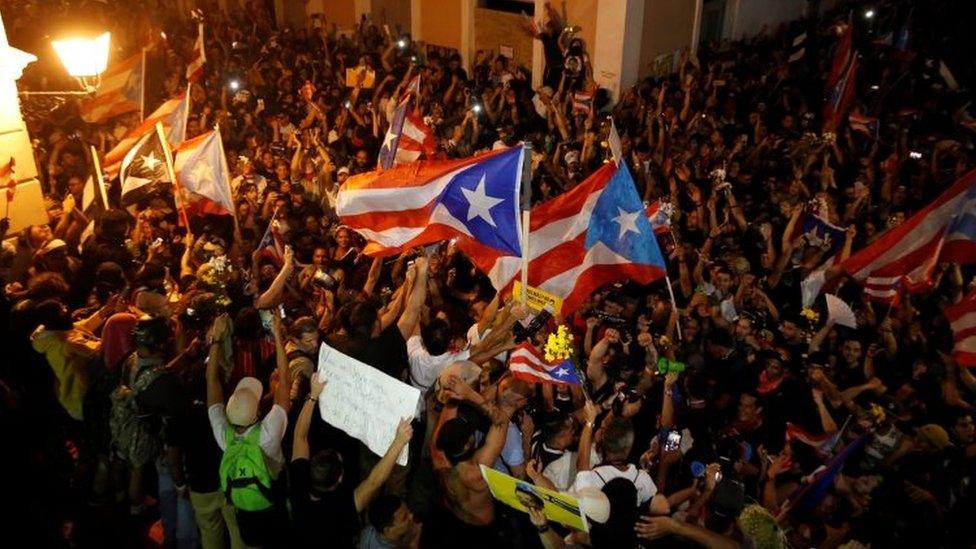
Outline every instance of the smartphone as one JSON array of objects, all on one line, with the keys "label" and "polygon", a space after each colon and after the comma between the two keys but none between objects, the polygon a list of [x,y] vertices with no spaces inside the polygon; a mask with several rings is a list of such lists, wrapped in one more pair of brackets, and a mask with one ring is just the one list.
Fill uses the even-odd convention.
[{"label": "smartphone", "polygon": [[284,304],[279,304],[278,307],[278,314],[281,319],[285,319],[286,317],[286,313],[285,311]]}]

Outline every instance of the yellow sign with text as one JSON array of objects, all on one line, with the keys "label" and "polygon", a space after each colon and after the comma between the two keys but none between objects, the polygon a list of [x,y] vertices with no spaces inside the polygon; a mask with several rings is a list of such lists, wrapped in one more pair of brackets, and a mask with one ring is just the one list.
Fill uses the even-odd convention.
[{"label": "yellow sign with text", "polygon": [[[541,311],[549,304],[553,313],[558,314],[561,310],[563,299],[559,297],[540,289],[529,286],[527,290],[527,303],[530,308],[537,312]],[[517,300],[521,299],[522,284],[517,279],[514,283],[512,297]]]},{"label": "yellow sign with text", "polygon": [[481,472],[494,498],[499,501],[519,511],[528,512],[528,507],[542,508],[547,519],[584,532],[588,531],[587,522],[577,499],[567,494],[546,489],[520,480],[482,465]]}]

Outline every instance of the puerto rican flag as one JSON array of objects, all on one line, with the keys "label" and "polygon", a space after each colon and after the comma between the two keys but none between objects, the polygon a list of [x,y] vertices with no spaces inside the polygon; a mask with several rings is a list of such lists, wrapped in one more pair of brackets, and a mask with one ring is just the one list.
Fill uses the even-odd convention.
[{"label": "puerto rican flag", "polygon": [[976,169],[962,177],[931,203],[900,225],[887,231],[870,245],[854,254],[842,264],[844,270],[865,287],[864,291],[870,299],[894,304],[902,291],[913,293],[926,289],[931,281],[931,276],[938,262],[976,263]]},{"label": "puerto rican flag", "polygon": [[423,161],[356,175],[349,178],[338,191],[336,211],[343,223],[358,232],[369,241],[364,253],[373,256],[384,256],[398,253],[403,250],[452,238],[475,241],[494,254],[521,256],[519,200],[524,153],[522,147],[513,147],[464,159],[445,161]]},{"label": "puerto rican flag", "polygon": [[[528,245],[528,284],[565,299],[560,314],[568,315],[581,305],[593,291],[607,283],[627,279],[644,285],[665,276],[666,266],[651,225],[626,164],[606,163],[588,178],[567,193],[534,207],[531,211]],[[463,249],[477,266],[488,274],[495,288],[503,289],[520,277],[521,258],[514,255],[501,257],[486,250],[462,244]]]},{"label": "puerto rican flag", "polygon": [[378,156],[378,166],[383,169],[388,169],[395,165],[414,162],[423,154],[430,158],[436,150],[436,140],[431,129],[423,122],[422,118],[409,111],[409,94],[398,105],[394,111],[390,126],[387,131]]},{"label": "puerto rican flag", "polygon": [[823,433],[818,435],[814,435],[808,432],[801,427],[791,422],[786,422],[786,442],[798,441],[813,447],[818,455],[822,458],[827,457],[836,445],[846,427],[847,423],[843,427],[832,434]]},{"label": "puerto rican flag", "polygon": [[655,234],[661,234],[668,233],[671,229],[671,214],[672,208],[671,204],[657,200],[646,207],[645,211]]},{"label": "puerto rican flag", "polygon": [[954,336],[954,350],[953,357],[957,364],[972,367],[976,366],[976,289],[974,289],[959,302],[945,309],[945,314],[950,323]]},{"label": "puerto rican flag", "polygon": [[284,264],[284,255],[285,241],[281,232],[276,211],[272,218],[258,247],[262,256],[272,262],[276,267],[281,268]]},{"label": "puerto rican flag", "polygon": [[553,362],[547,362],[534,345],[525,340],[511,352],[509,359],[509,370],[514,377],[530,383],[563,384],[570,385],[580,385],[581,381],[573,364],[568,360]]},{"label": "puerto rican flag", "polygon": [[174,150],[174,168],[177,178],[177,184],[174,196],[177,206],[189,216],[199,216],[207,214],[224,215],[234,215],[234,206],[230,184],[230,178],[220,134],[218,131],[210,131],[186,141]]},{"label": "puerto rican flag", "polygon": [[206,60],[205,56],[204,39],[204,27],[202,22],[198,24],[198,36],[193,47],[190,60],[187,66],[186,73],[187,81],[192,83],[199,81],[203,73],[203,68]]},{"label": "puerto rican flag", "polygon": [[185,140],[186,124],[190,109],[189,100],[189,94],[184,91],[173,98],[166,101],[139,124],[128,132],[113,149],[106,153],[102,161],[105,178],[109,180],[115,177],[120,171],[122,160],[133,147],[139,139],[155,128],[156,122],[162,122],[167,134],[167,140],[171,147],[176,147]]},{"label": "puerto rican flag", "polygon": [[93,96],[80,102],[78,108],[79,115],[84,121],[94,124],[102,124],[116,116],[143,109],[143,100],[145,65],[145,55],[140,53],[112,65],[102,75],[100,85]]}]

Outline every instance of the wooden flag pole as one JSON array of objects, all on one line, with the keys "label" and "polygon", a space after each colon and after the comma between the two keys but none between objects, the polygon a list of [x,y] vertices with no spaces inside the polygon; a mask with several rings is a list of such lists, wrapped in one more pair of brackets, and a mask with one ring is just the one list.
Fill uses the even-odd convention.
[{"label": "wooden flag pole", "polygon": [[[163,127],[162,122],[157,122],[155,126],[157,134],[164,152],[165,160],[168,173],[174,188],[174,197],[181,192],[180,186],[176,176],[172,153]],[[179,199],[177,205],[180,211],[181,217],[187,229],[188,234],[192,234],[187,213],[182,199]]]},{"label": "wooden flag pole", "polygon": [[230,176],[220,130],[219,123],[214,125],[214,130],[219,147],[221,175],[225,182],[229,197],[231,197],[232,208],[231,211],[233,217],[235,241],[239,241],[240,231],[238,219],[236,211],[236,205],[233,200],[234,194],[230,185]]},{"label": "wooden flag pole", "polygon": [[[667,287],[669,294],[672,306],[676,313],[678,309],[669,275],[666,274],[665,278]],[[680,318],[676,316],[676,331],[679,341],[682,339]]]},{"label": "wooden flag pole", "polygon": [[104,185],[104,178],[97,152],[94,146],[90,147],[92,157],[92,161],[95,173],[96,179],[95,183],[101,197],[103,206],[106,210],[109,209],[109,204],[106,191]]},{"label": "wooden flag pole", "polygon": [[520,182],[521,214],[520,246],[521,250],[521,291],[520,300],[523,305],[527,303],[528,291],[529,249],[531,194],[532,164],[531,160],[532,148],[531,143],[526,142],[522,144],[523,150]]}]

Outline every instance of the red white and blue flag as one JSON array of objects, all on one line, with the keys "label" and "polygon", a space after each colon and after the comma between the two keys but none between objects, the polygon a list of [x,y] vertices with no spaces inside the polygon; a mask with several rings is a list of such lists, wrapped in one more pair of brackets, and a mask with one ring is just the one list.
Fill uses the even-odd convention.
[{"label": "red white and blue flag", "polygon": [[954,348],[953,357],[957,364],[972,367],[976,366],[976,288],[959,302],[945,309],[945,314],[950,323],[954,336]]},{"label": "red white and blue flag", "polygon": [[204,27],[202,21],[198,25],[198,36],[195,42],[191,53],[191,57],[186,70],[187,81],[192,83],[199,81],[203,74],[203,68],[206,61],[204,43]]},{"label": "red white and blue flag", "polygon": [[509,358],[509,370],[514,377],[530,383],[565,384],[572,385],[580,385],[581,381],[573,364],[568,360],[550,362],[545,360],[536,347],[526,340],[513,349]]},{"label": "red white and blue flag", "polygon": [[825,127],[834,131],[838,128],[843,117],[854,97],[856,78],[859,63],[858,56],[855,52],[842,72],[840,78],[830,90],[828,100],[824,107],[824,113]]},{"label": "red white and blue flag", "polygon": [[[583,182],[564,195],[538,205],[531,210],[530,229],[528,240],[528,284],[565,299],[560,313],[567,315],[580,306],[592,292],[605,284],[624,279],[646,284],[665,276],[666,266],[651,225],[626,164],[606,163]],[[487,273],[496,288],[503,289],[520,276],[521,258],[513,254],[501,257],[486,250],[462,246],[477,266]]]},{"label": "red white and blue flag", "polygon": [[120,171],[122,160],[137,142],[146,134],[153,131],[157,122],[162,122],[167,134],[167,140],[171,147],[176,147],[185,140],[186,126],[190,108],[189,99],[189,94],[184,91],[174,97],[166,101],[139,124],[128,132],[104,157],[102,161],[104,175],[107,180],[114,178]]},{"label": "red white and blue flag", "polygon": [[220,134],[213,130],[184,142],[174,150],[174,168],[177,178],[177,184],[174,198],[177,206],[189,216],[200,216],[208,214],[221,215],[234,215],[234,204],[230,187],[230,178]]},{"label": "red white and blue flag", "polygon": [[284,257],[285,241],[280,230],[279,224],[276,218],[277,211],[271,221],[261,241],[258,246],[262,257],[272,262],[276,267],[281,268],[284,264]]},{"label": "red white and blue flag", "polygon": [[657,200],[646,207],[645,211],[655,234],[662,234],[671,231],[671,219],[670,215],[671,211],[670,203],[667,203]]},{"label": "red white and blue flag", "polygon": [[409,95],[399,103],[394,111],[390,126],[387,131],[378,156],[378,166],[383,169],[388,169],[395,165],[400,164],[410,163],[418,160],[422,154],[429,158],[433,155],[436,149],[436,140],[432,131],[418,115],[408,111]]},{"label": "red white and blue flag", "polygon": [[374,256],[390,255],[415,247],[452,238],[475,241],[493,254],[521,256],[519,198],[524,153],[522,147],[514,147],[459,160],[441,161],[423,161],[351,176],[338,191],[336,211],[342,222],[369,240],[365,253]]},{"label": "red white and blue flag", "polygon": [[865,287],[864,291],[871,300],[894,303],[903,291],[911,293],[927,289],[933,272],[939,262],[976,263],[976,169],[962,177],[931,203],[900,225],[887,231],[870,245],[854,254],[842,264],[843,269]]}]

